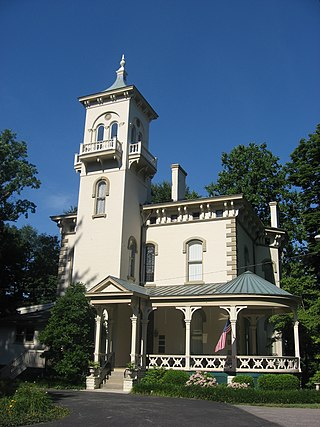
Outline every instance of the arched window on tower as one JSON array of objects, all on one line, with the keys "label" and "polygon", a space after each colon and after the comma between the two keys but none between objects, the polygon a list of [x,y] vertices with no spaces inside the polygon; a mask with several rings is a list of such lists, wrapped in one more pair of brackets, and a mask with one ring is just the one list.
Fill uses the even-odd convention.
[{"label": "arched window on tower", "polygon": [[131,143],[136,143],[136,128],[133,124],[131,131]]},{"label": "arched window on tower", "polygon": [[135,238],[131,236],[129,239],[128,245],[129,253],[129,265],[128,278],[133,279],[135,279],[135,264],[137,249],[137,244]]},{"label": "arched window on tower", "polygon": [[111,127],[110,134],[111,139],[116,138],[117,138],[118,134],[118,124],[119,123],[116,122],[112,123]]},{"label": "arched window on tower", "polygon": [[104,127],[103,125],[99,125],[97,128],[96,133],[96,141],[103,141],[104,139]]},{"label": "arched window on tower", "polygon": [[155,261],[155,245],[150,243],[146,245],[145,260],[145,281],[148,282],[152,282],[154,281]]},{"label": "arched window on tower", "polygon": [[109,192],[109,184],[107,179],[100,179],[95,182],[93,196],[95,200],[94,213],[94,215],[105,215],[106,211],[106,196],[108,196]]}]

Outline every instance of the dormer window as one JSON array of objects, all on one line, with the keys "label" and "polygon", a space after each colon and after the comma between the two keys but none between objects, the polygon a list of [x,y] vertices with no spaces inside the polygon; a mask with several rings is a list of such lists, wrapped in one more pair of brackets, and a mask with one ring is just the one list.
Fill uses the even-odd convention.
[{"label": "dormer window", "polygon": [[114,122],[114,124],[113,122],[111,126],[110,135],[111,139],[116,138],[117,138],[118,134],[118,123]]},{"label": "dormer window", "polygon": [[99,125],[97,128],[96,135],[96,141],[103,141],[104,139],[104,127],[103,125]]}]

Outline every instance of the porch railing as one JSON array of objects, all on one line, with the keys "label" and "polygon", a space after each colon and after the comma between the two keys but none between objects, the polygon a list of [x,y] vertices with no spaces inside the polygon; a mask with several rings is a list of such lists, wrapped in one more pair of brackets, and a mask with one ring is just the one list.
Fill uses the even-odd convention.
[{"label": "porch railing", "polygon": [[[150,368],[159,367],[167,369],[186,370],[202,370],[220,372],[229,371],[233,370],[232,361],[231,356],[194,355],[190,355],[190,363],[188,369],[187,357],[184,355],[157,355],[153,354],[148,356],[147,361],[147,366]],[[295,373],[300,372],[299,357],[279,356],[236,356],[236,372],[290,372]]]},{"label": "porch railing", "polygon": [[139,143],[133,143],[129,145],[129,156],[132,155],[141,155],[152,165],[156,168],[157,166],[157,159],[145,148],[141,142],[137,142]]}]

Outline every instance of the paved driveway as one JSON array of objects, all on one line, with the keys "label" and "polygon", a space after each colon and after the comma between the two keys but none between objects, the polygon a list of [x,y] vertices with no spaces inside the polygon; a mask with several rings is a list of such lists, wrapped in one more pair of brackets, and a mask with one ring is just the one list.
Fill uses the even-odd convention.
[{"label": "paved driveway", "polygon": [[320,426],[320,409],[276,408],[241,406],[237,406],[221,403],[197,400],[121,394],[80,391],[75,392],[71,391],[61,392],[52,392],[56,404],[68,407],[72,411],[69,416],[61,420],[38,424],[43,427],[72,426],[94,427],[99,426],[126,426],[130,427],[147,426],[181,426],[185,427],[210,426],[235,427],[273,427],[277,426],[294,427]]}]

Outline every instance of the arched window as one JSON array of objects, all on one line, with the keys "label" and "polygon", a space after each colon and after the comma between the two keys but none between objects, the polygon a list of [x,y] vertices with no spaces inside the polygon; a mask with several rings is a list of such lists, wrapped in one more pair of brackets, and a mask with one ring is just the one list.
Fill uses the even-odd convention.
[{"label": "arched window", "polygon": [[96,133],[96,141],[103,141],[104,139],[104,127],[103,125],[99,125],[97,128]]},{"label": "arched window", "polygon": [[203,249],[202,245],[203,245],[202,241],[196,240],[191,240],[187,245],[187,264],[188,276],[187,280],[190,282],[195,281],[203,281],[203,266],[202,255]]},{"label": "arched window", "polygon": [[263,273],[264,271],[264,276],[265,280],[266,280],[274,284],[275,284],[275,280],[273,268],[273,264],[271,259],[267,259],[263,261],[262,268]]},{"label": "arched window", "polygon": [[99,179],[95,182],[93,190],[92,196],[95,200],[94,211],[94,215],[105,215],[106,211],[106,196],[108,196],[109,192],[109,183],[107,179],[103,178],[104,179]]},{"label": "arched window", "polygon": [[134,279],[135,275],[135,261],[137,250],[137,245],[136,241],[134,237],[130,237],[128,244],[129,254],[129,269],[128,278]]},{"label": "arched window", "polygon": [[142,134],[140,131],[138,134],[138,142],[142,142],[143,138]]},{"label": "arched window", "polygon": [[111,126],[110,135],[111,139],[116,138],[117,138],[118,134],[118,123],[114,122],[114,124],[113,122]]},{"label": "arched window", "polygon": [[136,141],[136,129],[134,125],[133,124],[131,131],[131,143],[135,143]]},{"label": "arched window", "polygon": [[148,282],[153,282],[154,280],[155,259],[155,245],[153,244],[147,244],[146,246],[145,259],[145,281]]}]

